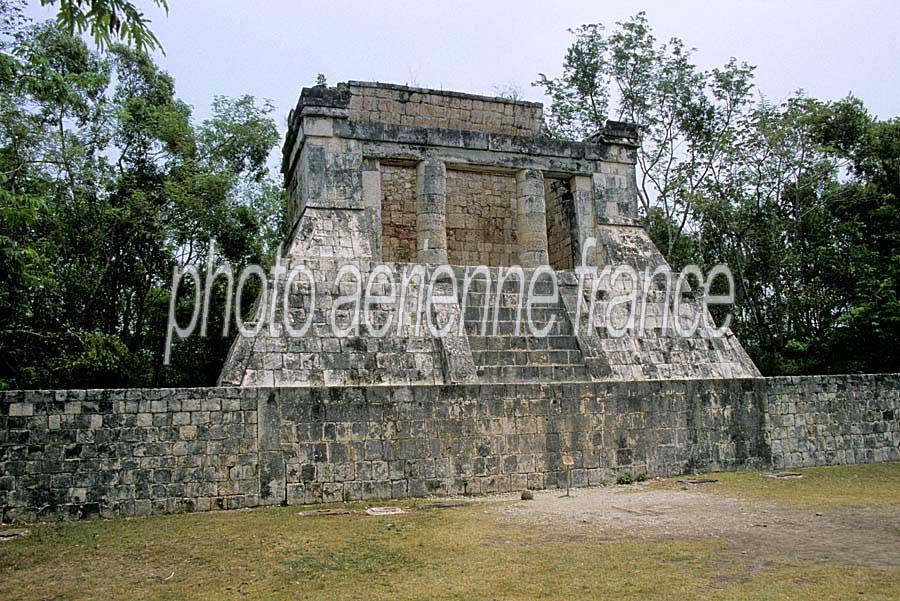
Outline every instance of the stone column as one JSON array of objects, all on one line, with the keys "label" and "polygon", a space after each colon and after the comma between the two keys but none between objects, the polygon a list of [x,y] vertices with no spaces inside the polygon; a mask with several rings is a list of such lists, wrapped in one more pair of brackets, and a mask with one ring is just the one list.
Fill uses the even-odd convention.
[{"label": "stone column", "polygon": [[362,192],[364,209],[368,218],[368,224],[372,255],[374,261],[383,261],[382,242],[382,228],[381,211],[382,197],[380,165],[378,159],[364,159],[362,170]]},{"label": "stone column", "polygon": [[575,176],[570,179],[570,188],[572,192],[576,222],[573,242],[575,247],[574,257],[575,265],[579,266],[583,264],[593,265],[596,252],[596,246],[585,261],[583,256],[584,242],[588,237],[597,237],[594,204],[594,194],[592,178],[588,176]]},{"label": "stone column", "polygon": [[519,249],[519,262],[522,267],[535,267],[549,264],[544,184],[542,171],[532,169],[524,169],[516,173],[517,191],[517,237]]},{"label": "stone column", "polygon": [[445,264],[448,262],[446,228],[446,167],[443,162],[427,159],[417,164],[417,263]]},{"label": "stone column", "polygon": [[336,132],[337,124],[343,117],[326,114],[307,114],[305,107],[299,119],[296,147],[292,152],[293,175],[288,187],[295,186],[299,202],[295,203],[297,225],[294,229],[289,254],[297,258],[316,257],[371,258],[373,254],[367,228],[367,221],[362,191],[363,156],[361,141],[340,137]]},{"label": "stone column", "polygon": [[635,167],[634,163],[609,161],[603,161],[600,165],[600,170],[593,175],[594,196],[596,201],[595,213],[597,217],[598,224],[639,225],[637,219],[638,213],[638,197]]}]

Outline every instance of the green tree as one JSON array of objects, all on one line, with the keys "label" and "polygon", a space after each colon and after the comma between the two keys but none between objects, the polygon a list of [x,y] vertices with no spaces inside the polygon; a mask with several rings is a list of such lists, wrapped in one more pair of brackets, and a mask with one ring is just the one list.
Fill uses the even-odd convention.
[{"label": "green tree", "polygon": [[[145,54],[117,44],[104,57],[89,50],[81,40],[49,25],[39,25],[8,36],[0,64],[0,262],[0,385],[23,387],[174,385],[213,383],[230,342],[216,335],[177,342],[171,366],[161,364],[173,264],[205,261],[210,238],[219,240],[217,261],[226,260],[237,266],[270,260],[280,232],[281,190],[267,173],[266,158],[278,139],[270,102],[259,104],[251,97],[214,99],[211,118],[195,125],[189,107],[175,96],[173,80]],[[224,289],[214,288],[210,333],[222,330]]]},{"label": "green tree", "polygon": [[551,132],[560,137],[582,139],[601,129],[610,115],[638,125],[638,181],[642,215],[666,255],[672,255],[688,227],[696,203],[723,170],[728,169],[729,150],[733,147],[751,98],[753,67],[733,59],[720,68],[702,72],[692,61],[692,53],[678,37],[659,45],[643,12],[618,25],[618,29],[608,36],[601,24],[585,25],[574,30],[575,40],[566,53],[561,77],[551,78],[541,73],[537,82],[552,99],[547,120]]},{"label": "green tree", "polygon": [[762,103],[757,107],[740,147],[742,154],[721,189],[704,201],[698,213],[705,262],[727,262],[735,272],[738,285],[737,330],[764,373],[810,373],[896,370],[899,364],[893,341],[897,334],[897,295],[900,279],[897,267],[898,237],[896,172],[891,176],[891,165],[896,162],[896,121],[880,122],[870,117],[857,98],[829,104],[798,96],[778,106]]},{"label": "green tree", "polygon": [[703,71],[692,64],[691,53],[678,38],[658,45],[643,14],[638,14],[608,35],[599,23],[574,29],[575,39],[564,58],[562,75],[553,79],[542,74],[537,82],[551,98],[547,121],[552,133],[560,137],[584,138],[601,127],[609,114],[639,125],[638,171],[642,215],[649,234],[676,269],[692,262],[706,268],[721,262],[732,268],[737,286],[733,328],[764,374],[822,373],[848,371],[898,371],[900,364],[895,347],[898,331],[898,231],[898,129],[897,120],[882,122],[872,118],[856,98],[827,104],[799,93],[781,103],[770,103],[753,90],[753,68],[733,59],[721,68]]},{"label": "green tree", "polygon": [[845,370],[896,371],[900,362],[897,345],[900,334],[900,120],[880,121],[869,117],[858,100],[850,99],[829,105],[817,115],[814,124],[820,142],[848,161],[852,177],[830,190],[824,201],[835,222],[834,234],[838,251],[835,261],[837,278],[834,284],[841,298],[846,299],[846,310],[842,311],[828,341],[828,348]]}]

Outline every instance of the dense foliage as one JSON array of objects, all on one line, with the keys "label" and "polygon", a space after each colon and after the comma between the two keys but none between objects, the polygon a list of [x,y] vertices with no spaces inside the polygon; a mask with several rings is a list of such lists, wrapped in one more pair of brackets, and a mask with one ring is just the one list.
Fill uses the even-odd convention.
[{"label": "dense foliage", "polygon": [[587,25],[574,30],[575,39],[564,59],[562,75],[556,79],[541,75],[537,83],[551,98],[547,124],[558,137],[582,139],[600,128],[607,118],[631,121],[639,126],[638,178],[642,216],[651,235],[673,266],[728,264],[735,274],[737,286],[734,329],[764,374],[900,371],[897,341],[900,331],[900,121],[873,119],[857,98],[825,103],[799,93],[779,105],[766,101],[753,86],[753,67],[733,59],[721,68],[703,71],[694,64],[691,52],[679,38],[658,44],[643,14],[638,14],[608,34],[601,24]]},{"label": "dense foliage", "polygon": [[[175,96],[174,81],[144,53],[116,44],[100,55],[67,32],[50,24],[33,25],[23,18],[15,2],[0,0],[0,179],[0,388],[203,385],[215,382],[230,341],[219,336],[193,337],[175,344],[171,366],[161,364],[172,272],[175,264],[204,263],[210,238],[218,242],[218,258],[238,265],[269,260],[279,237],[282,198],[280,187],[269,177],[266,162],[278,138],[270,103],[258,103],[251,97],[213,99],[210,118],[198,124],[191,119],[191,108]],[[224,292],[215,288],[212,300],[210,333],[222,329]]]}]

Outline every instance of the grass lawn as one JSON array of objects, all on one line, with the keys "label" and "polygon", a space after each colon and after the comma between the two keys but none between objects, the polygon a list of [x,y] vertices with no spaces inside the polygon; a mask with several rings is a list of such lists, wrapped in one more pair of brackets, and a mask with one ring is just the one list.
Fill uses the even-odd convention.
[{"label": "grass lawn", "polygon": [[[365,515],[298,517],[298,506],[100,521],[32,525],[28,536],[0,542],[0,599],[393,599],[694,599],[900,599],[900,568],[842,563],[799,561],[772,549],[761,568],[759,559],[736,552],[729,541],[671,537],[654,540],[609,539],[579,534],[553,526],[527,527],[499,519],[497,509],[512,501],[494,501],[447,509],[417,510],[405,515],[373,517]],[[771,481],[753,473],[715,475],[722,481],[717,493],[761,496],[784,503],[828,502],[830,507],[878,505],[896,512],[900,506],[900,464],[802,470],[804,479]]]},{"label": "grass lawn", "polygon": [[[799,507],[835,508],[856,506],[869,507],[888,505],[900,505],[900,462],[863,465],[793,469],[782,471],[802,474],[802,478],[771,478],[766,475],[778,472],[735,472],[704,474],[697,477],[711,477],[721,481],[707,488],[707,490],[749,498],[767,500]],[[672,478],[653,485],[663,487],[681,486],[675,481],[682,478]]]}]

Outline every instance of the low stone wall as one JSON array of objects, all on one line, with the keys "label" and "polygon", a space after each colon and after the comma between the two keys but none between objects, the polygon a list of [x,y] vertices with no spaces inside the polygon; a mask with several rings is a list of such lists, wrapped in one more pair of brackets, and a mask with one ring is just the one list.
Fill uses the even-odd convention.
[{"label": "low stone wall", "polygon": [[14,517],[31,520],[159,513],[258,506],[257,445],[257,389],[210,388],[206,389],[164,389],[20,391],[3,392],[0,413],[0,507],[5,522]]},{"label": "low stone wall", "polygon": [[[707,381],[530,385],[512,384],[430,387],[374,387],[354,389],[279,389],[271,391],[265,410],[261,407],[261,429],[273,436],[260,447],[284,450],[285,494],[289,504],[373,498],[400,498],[433,494],[486,493],[565,486],[562,454],[573,456],[572,486],[612,484],[620,472],[668,475],[696,469],[731,470],[768,464],[762,416],[763,380]],[[266,423],[280,426],[277,439]]]},{"label": "low stone wall", "polygon": [[900,460],[900,374],[878,374],[874,375],[853,375],[767,378],[768,436],[774,466],[778,468],[865,463]]},{"label": "low stone wall", "polygon": [[274,504],[404,497],[467,492],[472,494],[565,486],[562,454],[573,456],[572,486],[609,484],[622,472],[668,475],[698,471],[898,460],[900,375],[793,378],[522,385],[514,384],[305,388],[232,388],[74,391],[9,391],[0,393],[0,507],[4,521],[148,514]]}]

